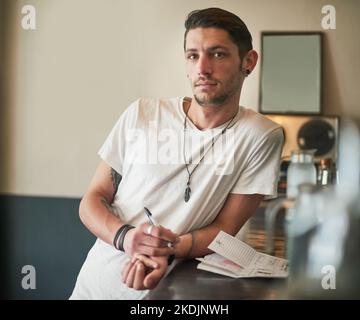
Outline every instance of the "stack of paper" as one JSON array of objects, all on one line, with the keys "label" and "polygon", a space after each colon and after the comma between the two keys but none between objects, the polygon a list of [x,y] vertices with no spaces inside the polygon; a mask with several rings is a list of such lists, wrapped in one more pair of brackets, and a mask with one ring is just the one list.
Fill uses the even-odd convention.
[{"label": "stack of paper", "polygon": [[288,277],[288,261],[284,259],[258,252],[240,240],[220,230],[220,232],[208,247],[215,252],[215,253],[196,259],[202,262],[196,268],[236,278],[257,277]]}]

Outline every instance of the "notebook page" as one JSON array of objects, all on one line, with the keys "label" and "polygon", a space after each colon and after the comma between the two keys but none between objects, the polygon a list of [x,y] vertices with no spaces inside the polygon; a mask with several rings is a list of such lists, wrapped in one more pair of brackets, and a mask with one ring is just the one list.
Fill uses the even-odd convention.
[{"label": "notebook page", "polygon": [[220,231],[213,241],[212,241],[208,247],[210,249],[224,257],[234,262],[240,266],[246,268],[250,266],[256,255],[258,252],[240,240],[222,231]]},{"label": "notebook page", "polygon": [[272,274],[280,275],[287,274],[288,270],[288,261],[285,259],[280,258],[272,256],[262,253],[258,253],[252,261],[250,266],[248,267],[255,269],[271,273]]},{"label": "notebook page", "polygon": [[218,268],[226,269],[234,273],[238,273],[240,271],[244,269],[238,265],[230,260],[216,253],[211,254],[207,255],[203,258],[196,258],[196,260],[200,261],[209,265],[211,265],[214,267],[220,267]]},{"label": "notebook page", "polygon": [[[230,268],[228,263],[226,267],[229,271],[236,272],[237,277],[287,277],[288,273],[288,261],[284,259],[258,252],[240,240],[222,231],[221,230],[214,240],[210,244],[208,248],[216,252],[217,255],[212,254],[204,257],[205,259],[209,259],[208,263],[212,262],[211,260],[215,261],[219,263],[221,259],[219,255],[224,257],[224,261],[230,260],[235,263],[234,266],[238,265],[242,267],[236,270],[236,268]],[[216,267],[214,263],[212,267]]]}]

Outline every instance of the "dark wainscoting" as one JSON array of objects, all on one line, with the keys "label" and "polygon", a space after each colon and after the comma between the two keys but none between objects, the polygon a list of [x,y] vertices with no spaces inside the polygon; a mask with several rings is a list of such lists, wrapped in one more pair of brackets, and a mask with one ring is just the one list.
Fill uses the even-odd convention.
[{"label": "dark wainscoting", "polygon": [[[88,252],[96,238],[82,225],[77,211],[81,199],[18,196],[8,195],[0,195],[0,265],[1,269],[0,276],[0,294],[2,299],[68,299],[74,286],[77,275]],[[36,271],[36,289],[30,289],[24,290],[21,285],[23,277],[27,275],[21,273],[24,265],[32,265]]]}]

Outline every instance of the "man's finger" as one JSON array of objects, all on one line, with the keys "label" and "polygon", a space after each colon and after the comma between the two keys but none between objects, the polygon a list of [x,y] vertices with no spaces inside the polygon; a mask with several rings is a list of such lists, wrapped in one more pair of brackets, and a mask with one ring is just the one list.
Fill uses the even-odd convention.
[{"label": "man's finger", "polygon": [[132,265],[130,271],[128,273],[126,280],[126,285],[131,288],[133,287],[133,285],[136,269],[136,263]]},{"label": "man's finger", "polygon": [[145,275],[145,268],[143,264],[144,263],[138,262],[136,265],[135,275],[134,277],[133,288],[137,290],[144,290],[145,288],[143,283]]},{"label": "man's finger", "polygon": [[137,251],[138,249],[138,253],[149,256],[166,256],[171,255],[175,253],[175,249],[173,248],[165,247],[167,248],[157,248],[143,245],[139,245]]},{"label": "man's finger", "polygon": [[147,235],[143,235],[145,236],[142,239],[141,244],[148,246],[160,248],[171,247],[173,244],[171,242],[158,238],[154,236]]},{"label": "man's finger", "polygon": [[155,269],[149,273],[145,276],[144,283],[145,288],[150,289],[151,289],[155,288],[162,276],[162,271],[159,269]]},{"label": "man's finger", "polygon": [[140,254],[136,254],[135,257],[145,265],[143,266],[150,268],[155,269],[159,267],[158,263],[150,258],[146,256]]},{"label": "man's finger", "polygon": [[125,283],[128,273],[130,269],[133,264],[131,261],[128,261],[125,265],[122,271],[122,281]]},{"label": "man's finger", "polygon": [[151,236],[159,238],[168,242],[173,242],[175,243],[179,241],[179,236],[171,231],[171,230],[165,228],[161,226],[152,226],[148,224],[144,224],[141,226],[143,233],[149,235],[148,231],[150,231],[149,228],[150,226],[151,228]]},{"label": "man's finger", "polygon": [[154,228],[153,235],[164,240],[168,242],[172,242],[173,243],[178,242],[179,236],[171,231],[171,230],[165,228],[161,226],[160,227]]}]

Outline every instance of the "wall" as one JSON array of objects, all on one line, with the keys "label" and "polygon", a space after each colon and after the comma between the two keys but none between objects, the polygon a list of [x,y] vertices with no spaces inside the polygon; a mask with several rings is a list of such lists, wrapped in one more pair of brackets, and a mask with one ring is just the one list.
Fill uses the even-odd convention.
[{"label": "wall", "polygon": [[[0,299],[69,299],[75,284],[76,278],[90,248],[94,242],[95,238],[85,227],[78,217],[79,199],[63,199],[47,197],[32,197],[0,195],[0,292]],[[24,270],[24,266],[30,266],[34,268],[34,282],[35,288],[24,290],[23,283],[30,284],[29,278],[25,277],[31,273]]]},{"label": "wall", "polygon": [[[194,9],[214,6],[218,6],[238,14],[247,24],[253,35],[255,50],[260,48],[260,31],[321,31],[321,7],[327,3],[336,7],[337,21],[336,30],[325,30],[324,91],[324,106],[325,114],[353,115],[360,120],[360,92],[355,78],[360,72],[360,43],[355,31],[360,30],[360,2],[355,0],[304,0],[198,1],[137,0],[133,1],[97,0],[32,0],[18,1],[11,12],[11,31],[13,43],[8,49],[9,64],[6,83],[10,86],[6,91],[9,95],[2,114],[2,122],[7,124],[2,153],[5,157],[0,188],[0,193],[66,197],[80,197],[88,184],[99,160],[96,153],[118,117],[130,102],[141,96],[160,96],[165,97],[191,94],[190,89],[186,80],[182,48],[183,40],[183,22],[188,12]],[[260,66],[246,81],[240,104],[257,109],[258,105],[259,77]],[[25,4],[33,4],[37,11],[37,29],[25,31],[21,27],[21,7]]]}]

